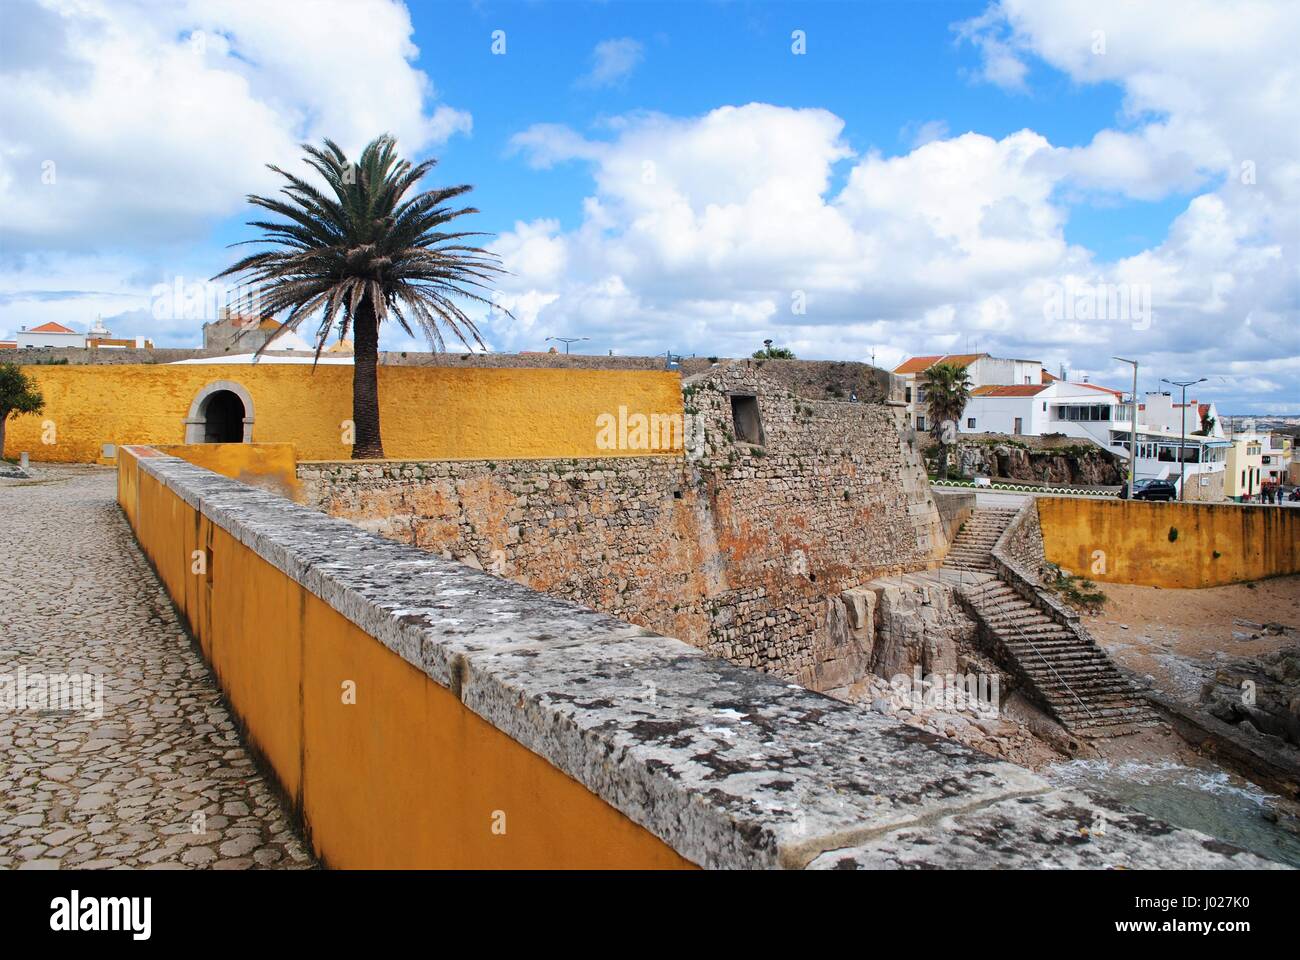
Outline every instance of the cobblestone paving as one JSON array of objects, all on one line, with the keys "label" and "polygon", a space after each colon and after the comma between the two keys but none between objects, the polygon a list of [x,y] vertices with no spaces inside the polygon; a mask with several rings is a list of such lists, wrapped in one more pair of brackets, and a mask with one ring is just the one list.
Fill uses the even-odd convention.
[{"label": "cobblestone paving", "polygon": [[192,646],[157,579],[136,546],[115,501],[115,473],[100,467],[49,467],[35,483],[0,479],[0,674],[15,677],[25,667],[29,690],[35,673],[102,675],[103,715],[92,719],[83,711],[8,709],[0,698],[0,868],[306,868],[314,865],[291,820],[246,750],[206,666]]}]

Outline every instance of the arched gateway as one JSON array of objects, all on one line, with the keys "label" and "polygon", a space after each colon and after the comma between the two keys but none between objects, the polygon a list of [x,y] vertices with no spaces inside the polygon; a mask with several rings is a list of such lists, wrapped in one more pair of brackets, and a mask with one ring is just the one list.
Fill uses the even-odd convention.
[{"label": "arched gateway", "polygon": [[253,401],[246,388],[235,382],[222,380],[211,383],[200,390],[192,403],[185,421],[185,440],[186,444],[251,442],[254,419]]}]

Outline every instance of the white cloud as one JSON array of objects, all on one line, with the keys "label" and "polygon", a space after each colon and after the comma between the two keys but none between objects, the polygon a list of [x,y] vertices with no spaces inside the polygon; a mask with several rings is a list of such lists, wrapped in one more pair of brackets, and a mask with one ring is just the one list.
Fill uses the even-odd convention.
[{"label": "white cloud", "polygon": [[407,9],[395,0],[318,0],[307,17],[293,4],[203,0],[164,4],[140,0],[4,0],[4,26],[0,36],[0,230],[5,236],[0,284],[0,334],[12,335],[21,325],[56,320],[82,330],[101,313],[117,333],[153,335],[159,342],[196,342],[202,316],[159,321],[151,310],[155,284],[199,283],[229,261],[224,250],[215,260],[208,245],[213,222],[246,209],[244,195],[279,186],[264,165],[300,166],[298,143],[330,136],[351,152],[380,132],[392,132],[408,155],[427,149],[472,126],[469,114],[439,102],[428,77],[413,66],[412,28]]},{"label": "white cloud", "polygon": [[[844,143],[843,121],[826,111],[748,104],[685,119],[636,113],[606,124],[608,139],[591,139],[563,126],[534,127],[516,138],[515,144],[538,168],[573,160],[591,165],[593,188],[576,229],[561,232],[553,223],[521,225],[501,239],[512,296],[544,296],[523,332],[496,321],[493,336],[506,347],[532,346],[537,335],[585,335],[625,353],[675,350],[704,354],[747,354],[769,335],[810,356],[858,358],[977,348],[1034,358],[1126,382],[1111,356],[1121,345],[1161,376],[1207,375],[1225,410],[1278,399],[1277,389],[1295,391],[1300,316],[1300,126],[1293,123],[1300,73],[1291,63],[1298,18],[1282,4],[1245,4],[1226,14],[1217,6],[1095,2],[1046,5],[1007,0],[962,30],[983,51],[988,75],[1025,92],[1035,58],[1081,83],[1117,83],[1125,90],[1125,112],[1081,147],[1057,146],[1030,129],[995,139],[975,132],[948,138],[938,127],[919,126],[914,148],[901,156],[853,155]],[[1161,198],[1177,192],[1196,194],[1161,242],[1136,255],[1108,263],[1064,238],[1072,202]],[[1048,304],[1064,288],[1108,293],[1121,287],[1136,296],[1149,288],[1153,315],[1048,320]],[[1256,182],[1242,183],[1242,162],[1254,158]],[[1105,54],[1091,54],[1095,29],[1105,31]]]},{"label": "white cloud", "polygon": [[913,148],[921,146],[933,141],[947,138],[949,134],[949,124],[942,119],[926,121],[922,123],[908,123],[900,131],[899,138]]},{"label": "white cloud", "polygon": [[644,47],[640,42],[630,38],[605,39],[597,43],[591,56],[592,68],[577,81],[578,86],[593,89],[622,86],[644,58]]},{"label": "white cloud", "polygon": [[246,193],[273,186],[265,163],[296,163],[298,141],[330,136],[352,151],[379,132],[393,132],[408,153],[418,152],[470,127],[470,115],[435,101],[429,78],[410,64],[417,52],[406,7],[389,0],[323,0],[312,5],[310,17],[291,4],[204,0],[162,5],[141,0],[5,0],[5,56],[0,61],[0,119],[7,135],[0,151],[0,224],[12,250],[126,248],[196,237],[214,219],[239,211]]}]

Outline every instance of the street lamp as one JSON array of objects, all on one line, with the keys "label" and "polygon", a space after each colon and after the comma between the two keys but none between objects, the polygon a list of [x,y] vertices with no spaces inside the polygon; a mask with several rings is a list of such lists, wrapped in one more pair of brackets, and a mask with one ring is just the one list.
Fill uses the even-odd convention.
[{"label": "street lamp", "polygon": [[1180,471],[1179,497],[1180,501],[1185,500],[1185,450],[1184,450],[1186,430],[1186,387],[1207,381],[1204,377],[1192,381],[1177,381],[1161,378],[1160,382],[1180,387],[1182,389],[1181,402],[1180,426],[1181,430],[1179,451]]},{"label": "street lamp", "polygon": [[1112,357],[1115,360],[1133,365],[1132,410],[1130,422],[1130,451],[1128,475],[1128,500],[1132,500],[1134,496],[1134,486],[1138,404],[1137,391],[1138,361],[1116,357]]},{"label": "street lamp", "polygon": [[572,338],[548,336],[544,340],[549,341],[553,340],[565,343],[565,354],[568,355],[570,351],[570,344],[574,342],[589,341],[590,337],[572,337]]}]

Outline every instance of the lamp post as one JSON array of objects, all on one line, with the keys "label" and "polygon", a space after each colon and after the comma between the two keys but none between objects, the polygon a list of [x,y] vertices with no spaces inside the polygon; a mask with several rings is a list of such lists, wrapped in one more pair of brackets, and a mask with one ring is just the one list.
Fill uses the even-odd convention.
[{"label": "lamp post", "polygon": [[1184,450],[1186,431],[1186,388],[1204,381],[1208,378],[1203,378],[1191,381],[1173,381],[1162,377],[1160,382],[1180,387],[1182,391],[1180,409],[1180,439],[1179,454],[1180,470],[1179,497],[1180,501],[1185,501],[1185,450]]},{"label": "lamp post", "polygon": [[1137,395],[1138,361],[1116,357],[1112,357],[1117,361],[1130,364],[1133,368],[1132,409],[1130,424],[1130,451],[1128,475],[1128,499],[1132,501],[1134,494],[1134,488],[1138,403]]},{"label": "lamp post", "polygon": [[570,344],[574,342],[589,341],[590,337],[561,337],[549,336],[544,339],[548,342],[552,340],[565,343],[565,353],[567,356],[570,352]]}]

